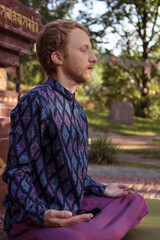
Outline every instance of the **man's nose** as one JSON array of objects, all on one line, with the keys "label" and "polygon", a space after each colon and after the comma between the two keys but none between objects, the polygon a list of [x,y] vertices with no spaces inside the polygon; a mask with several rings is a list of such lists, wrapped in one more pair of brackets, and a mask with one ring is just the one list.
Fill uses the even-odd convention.
[{"label": "man's nose", "polygon": [[94,53],[91,51],[89,56],[89,60],[90,62],[95,63],[97,62],[97,59]]}]

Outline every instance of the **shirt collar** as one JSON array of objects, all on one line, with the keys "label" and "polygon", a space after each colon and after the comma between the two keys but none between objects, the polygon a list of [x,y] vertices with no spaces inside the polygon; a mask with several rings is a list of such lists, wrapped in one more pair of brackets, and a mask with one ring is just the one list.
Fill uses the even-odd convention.
[{"label": "shirt collar", "polygon": [[65,88],[56,80],[51,77],[50,76],[46,82],[47,84],[51,86],[51,88],[52,88],[62,95],[69,100],[74,100],[75,98],[75,93],[72,94],[72,93]]}]

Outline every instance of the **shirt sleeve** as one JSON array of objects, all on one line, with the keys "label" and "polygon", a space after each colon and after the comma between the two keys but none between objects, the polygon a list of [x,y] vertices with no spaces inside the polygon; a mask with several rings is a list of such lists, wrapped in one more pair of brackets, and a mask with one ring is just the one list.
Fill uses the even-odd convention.
[{"label": "shirt sleeve", "polygon": [[[37,159],[42,157],[41,154],[42,136],[45,129],[44,124],[42,124],[42,120],[44,120],[45,113],[43,108],[40,108],[40,101],[34,96],[30,94],[19,102],[16,108],[12,111],[11,116],[11,120],[10,143],[8,156],[7,163],[7,167],[6,171],[3,176],[3,180],[7,182],[8,188],[8,192],[7,197],[14,206],[9,206],[11,210],[9,211],[16,211],[15,209],[23,214],[24,221],[28,221],[40,226],[44,226],[44,213],[47,208],[43,200],[38,197],[37,190],[33,184],[34,180],[32,174],[32,161],[36,161]],[[44,123],[47,124],[47,119]]]},{"label": "shirt sleeve", "polygon": [[85,182],[85,195],[92,196],[102,196],[104,193],[106,186],[107,185],[104,185],[94,180],[89,176],[87,175]]}]

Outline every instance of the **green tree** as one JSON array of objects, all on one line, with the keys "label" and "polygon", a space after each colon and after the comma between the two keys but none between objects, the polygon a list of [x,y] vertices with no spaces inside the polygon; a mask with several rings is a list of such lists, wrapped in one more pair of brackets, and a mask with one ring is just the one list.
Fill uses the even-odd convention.
[{"label": "green tree", "polygon": [[56,19],[62,19],[66,18],[71,19],[71,10],[73,9],[74,5],[74,4],[78,2],[78,0],[58,0],[60,1],[52,0],[38,0],[40,1],[34,0],[20,0],[22,4],[23,4],[29,7],[33,10],[41,14],[42,20],[42,25],[46,24],[47,23]]},{"label": "green tree", "polygon": [[138,100],[140,97],[140,93],[134,81],[128,73],[123,71],[123,69],[117,66],[109,67],[111,66],[106,65],[104,66],[103,77],[103,85],[107,87],[107,94],[105,95],[106,99],[106,105],[109,106],[113,100],[120,101],[126,101],[131,102],[135,107],[137,104]]},{"label": "green tree", "polygon": [[[102,30],[97,32],[91,30],[94,41],[98,42],[108,42],[111,34],[113,35],[113,41],[117,41],[116,47],[120,50],[119,56],[126,58],[142,61],[146,63],[146,67],[149,62],[156,64],[160,63],[160,30],[159,32],[160,24],[160,0],[105,0],[106,6],[106,12],[93,18],[89,12],[80,11],[80,16],[78,19],[80,20],[91,29],[96,23],[98,26],[102,25]],[[157,71],[154,66],[150,74],[150,71],[147,72],[147,68],[143,66],[137,68],[133,67],[127,70],[133,79],[134,78],[138,85],[141,92],[142,97],[147,97],[149,91],[145,91],[146,89],[149,90],[150,85],[153,79],[157,78]],[[101,0],[88,0],[90,1],[82,0],[88,7],[88,11],[93,5],[95,1],[98,5]],[[105,31],[109,29],[110,34],[107,35]],[[111,52],[114,50],[112,48]],[[123,71],[126,71],[124,68]]]},{"label": "green tree", "polygon": [[[112,28],[112,33],[116,33],[119,37],[117,43],[117,48],[118,46],[122,49],[121,53],[124,57],[133,58],[137,60],[144,61],[146,65],[150,62],[154,63],[158,63],[160,61],[159,57],[160,47],[159,49],[160,39],[160,34],[159,30],[160,24],[159,25],[160,9],[160,1],[158,0],[105,0],[108,9],[106,13],[102,15],[102,17],[100,20],[104,26],[108,26],[108,23],[112,23],[110,27]],[[141,69],[131,68],[129,72],[136,81],[139,86],[142,85],[141,92],[143,97],[147,95],[149,91],[144,91],[144,89],[149,89],[150,84],[152,80],[158,74],[154,68],[151,74],[147,72],[145,68],[141,65]]]}]

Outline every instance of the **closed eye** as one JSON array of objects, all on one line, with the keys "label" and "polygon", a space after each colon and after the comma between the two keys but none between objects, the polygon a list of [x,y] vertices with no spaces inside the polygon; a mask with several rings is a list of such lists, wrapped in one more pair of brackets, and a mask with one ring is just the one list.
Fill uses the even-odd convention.
[{"label": "closed eye", "polygon": [[83,44],[85,45],[81,45],[80,50],[83,52],[89,51],[90,50],[90,46],[87,44]]},{"label": "closed eye", "polygon": [[85,52],[89,49],[87,47],[83,47],[79,49],[83,52]]}]

